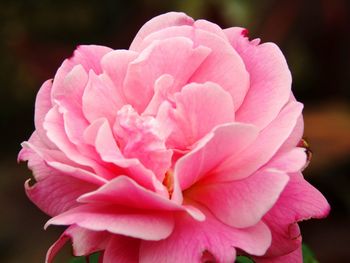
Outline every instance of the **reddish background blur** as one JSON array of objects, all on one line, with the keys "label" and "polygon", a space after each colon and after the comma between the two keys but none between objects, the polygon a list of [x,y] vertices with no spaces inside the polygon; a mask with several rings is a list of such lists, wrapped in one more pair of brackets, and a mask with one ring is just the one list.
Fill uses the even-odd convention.
[{"label": "reddish background blur", "polygon": [[33,111],[35,95],[43,81],[53,76],[63,59],[70,56],[77,44],[100,44],[116,48],[128,48],[134,35],[143,23],[158,14],[173,10],[183,11],[196,18],[204,18],[217,23],[224,28],[235,25],[249,28],[251,38],[260,37],[263,42],[272,41],[278,44],[287,58],[293,75],[293,87],[296,97],[305,104],[305,134],[314,153],[311,165],[305,172],[306,178],[323,192],[331,204],[333,210],[326,220],[312,220],[301,224],[304,240],[315,253],[320,262],[346,262],[350,256],[348,248],[350,241],[350,161],[350,0],[220,0],[164,1],[160,0],[142,1],[63,1],[7,1],[1,0],[0,5],[0,105],[1,125],[0,194],[0,262],[16,263],[27,262],[43,262],[45,251],[58,236],[61,229],[55,228],[43,232],[42,227],[48,218],[26,199],[23,189],[23,183],[31,175],[25,164],[17,165],[16,156],[22,141],[28,139],[33,129]]}]

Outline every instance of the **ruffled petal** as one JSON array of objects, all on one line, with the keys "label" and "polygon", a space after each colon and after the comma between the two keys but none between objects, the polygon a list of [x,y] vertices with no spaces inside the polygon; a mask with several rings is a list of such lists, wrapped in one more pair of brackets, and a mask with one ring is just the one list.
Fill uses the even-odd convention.
[{"label": "ruffled petal", "polygon": [[217,127],[210,133],[200,141],[198,143],[194,149],[177,161],[174,172],[176,176],[178,176],[180,185],[182,190],[185,190],[196,182],[206,177],[210,177],[211,173],[227,159],[238,157],[239,153],[255,140],[258,134],[257,129],[252,125],[237,123],[232,123],[226,124]]},{"label": "ruffled petal", "polygon": [[266,43],[259,45],[252,41],[250,43],[246,36],[246,30],[241,28],[230,28],[224,30],[232,45],[243,60],[250,77],[250,86],[243,103],[236,113],[237,121],[252,123],[262,129],[268,125],[278,114],[282,108],[288,101],[291,91],[291,74],[285,59],[280,49],[274,43]]},{"label": "ruffled petal", "polygon": [[98,232],[92,231],[79,227],[75,225],[72,225],[64,231],[64,232],[60,237],[50,248],[47,253],[46,258],[46,263],[51,263],[54,259],[57,253],[68,240],[71,240],[73,249],[73,256],[87,256],[93,253],[104,250],[111,239],[112,235],[107,232],[102,231]]},{"label": "ruffled petal", "polygon": [[247,177],[264,165],[272,158],[287,139],[293,130],[302,111],[302,103],[291,102],[287,105],[286,105],[274,121],[269,124],[265,129],[261,131],[255,140],[237,156],[229,158],[216,169],[212,176],[207,178],[207,182],[213,182],[237,180]]},{"label": "ruffled petal", "polygon": [[110,124],[113,125],[116,117],[117,112],[124,104],[123,100],[114,84],[108,77],[105,73],[98,76],[92,71],[90,71],[89,80],[84,91],[83,97],[82,110],[87,120],[91,123],[95,120],[101,118],[107,118]]},{"label": "ruffled petal", "polygon": [[216,262],[234,262],[236,255],[235,247],[254,255],[263,255],[270,244],[271,238],[268,228],[262,223],[256,225],[249,228],[242,229],[232,228],[222,223],[216,219],[207,211],[205,221],[201,222],[194,221],[192,218],[185,215],[177,218],[175,228],[172,234],[166,239],[155,242],[142,241],[140,249],[140,262],[144,263],[149,262],[201,262],[204,253],[210,253]]},{"label": "ruffled petal", "polygon": [[129,49],[132,50],[139,51],[139,47],[142,43],[143,39],[152,33],[168,27],[186,25],[192,25],[195,21],[190,17],[183,13],[177,12],[169,12],[155,17],[147,22],[139,31],[131,44]]},{"label": "ruffled petal", "polygon": [[167,140],[168,147],[178,149],[186,149],[203,137],[218,125],[235,121],[234,120],[234,107],[232,99],[229,93],[224,90],[215,83],[208,82],[203,84],[198,84],[194,83],[186,85],[180,92],[175,94],[175,109],[170,108],[167,113],[162,116],[173,121],[173,124],[169,126],[168,121],[159,120],[160,124],[168,127],[174,127],[170,135]]},{"label": "ruffled petal", "polygon": [[108,245],[103,255],[103,263],[132,263],[139,262],[139,255],[140,241],[139,239],[131,238],[125,236],[117,235],[113,235],[113,236]]},{"label": "ruffled petal", "polygon": [[94,231],[107,231],[111,233],[124,235],[145,240],[160,240],[166,238],[172,233],[174,226],[174,219],[172,213],[159,211],[150,211],[137,209],[127,208],[123,206],[111,205],[85,204],[87,205],[81,205],[56,216],[51,219],[46,223],[45,227],[52,225],[71,225],[75,224],[81,227]]},{"label": "ruffled petal", "polygon": [[279,256],[289,253],[297,248],[301,242],[301,237],[298,229],[297,222],[312,218],[322,218],[327,216],[330,210],[330,207],[327,201],[320,192],[306,181],[300,172],[294,174],[290,174],[290,180],[274,207],[264,216],[264,220],[271,230],[273,239],[272,244],[267,253],[266,256]]},{"label": "ruffled petal", "polygon": [[144,111],[154,94],[154,88],[155,82],[162,74],[169,74],[174,78],[173,89],[175,91],[180,89],[188,80],[198,67],[208,55],[211,50],[203,46],[193,47],[193,42],[189,39],[182,37],[176,37],[164,40],[155,41],[143,51],[142,51],[137,59],[130,63],[128,68],[124,83],[124,93],[129,104],[131,104],[140,114]]},{"label": "ruffled petal", "polygon": [[262,218],[271,208],[276,202],[287,183],[289,178],[286,174],[275,170],[262,170],[242,180],[223,183],[204,185],[199,184],[187,190],[185,196],[194,200],[206,206],[221,221],[231,226],[241,228],[252,226],[258,223]]}]

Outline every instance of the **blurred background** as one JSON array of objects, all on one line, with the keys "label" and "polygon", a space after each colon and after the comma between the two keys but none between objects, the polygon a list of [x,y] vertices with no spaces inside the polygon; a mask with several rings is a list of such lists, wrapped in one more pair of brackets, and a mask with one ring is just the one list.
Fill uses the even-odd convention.
[{"label": "blurred background", "polygon": [[172,10],[183,11],[197,19],[202,18],[213,21],[222,27],[241,26],[249,28],[250,38],[260,37],[263,42],[273,41],[279,45],[286,57],[293,75],[293,86],[295,97],[305,104],[305,136],[310,144],[313,152],[313,160],[305,172],[306,178],[326,196],[332,207],[331,215],[326,220],[313,220],[301,223],[304,241],[314,252],[319,262],[349,262],[350,226],[350,44],[350,1],[346,0],[218,0],[164,1],[160,0],[138,1],[133,0],[123,1],[85,1],[81,0],[69,1],[36,1],[0,0],[0,105],[1,125],[0,129],[2,141],[0,156],[0,262],[15,263],[27,262],[31,263],[42,262],[47,249],[58,236],[61,230],[53,227],[45,232],[42,228],[48,218],[31,203],[24,194],[23,183],[31,174],[24,163],[17,165],[16,158],[22,141],[28,139],[34,128],[33,119],[35,94],[45,80],[53,77],[64,58],[69,57],[78,44],[102,44],[116,49],[128,47],[137,31],[145,22],[154,16]]}]

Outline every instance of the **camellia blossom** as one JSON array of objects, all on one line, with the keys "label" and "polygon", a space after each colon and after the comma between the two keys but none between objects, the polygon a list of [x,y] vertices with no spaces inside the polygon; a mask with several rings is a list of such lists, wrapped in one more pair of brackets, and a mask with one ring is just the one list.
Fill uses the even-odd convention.
[{"label": "camellia blossom", "polygon": [[237,255],[246,255],[258,262],[301,262],[301,235],[297,223],[305,219],[326,217],[330,208],[323,195],[304,179],[301,172],[307,161],[305,149],[298,146],[303,134],[302,104],[296,101],[291,91],[291,75],[284,57],[279,48],[273,43],[260,44],[259,38],[251,41],[247,38],[247,30],[236,27],[225,29],[205,20],[195,20],[182,13],[171,12],[153,18],[140,29],[128,50],[113,50],[107,47],[92,45],[78,47],[71,58],[65,60],[52,80],[45,81],[38,93],[35,106],[35,130],[29,140],[22,144],[19,160],[26,161],[34,176],[25,183],[26,194],[39,208],[52,217],[45,225],[66,225],[67,229],[48,251],[46,262],[52,262],[56,254],[67,241],[72,242],[74,256],[86,256],[95,252],[101,252],[100,260],[104,263],[127,262],[224,262],[234,262]]}]

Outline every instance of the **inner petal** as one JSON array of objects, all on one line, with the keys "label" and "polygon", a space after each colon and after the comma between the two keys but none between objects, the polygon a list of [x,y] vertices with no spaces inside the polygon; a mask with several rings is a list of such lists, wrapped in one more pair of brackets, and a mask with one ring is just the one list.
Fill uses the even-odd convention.
[{"label": "inner petal", "polygon": [[141,116],[133,109],[131,105],[125,105],[117,112],[117,119],[113,128],[114,135],[124,156],[128,158],[137,158],[147,168],[153,171],[159,180],[163,181],[166,172],[171,165],[172,151],[167,149],[165,145],[165,137],[156,119],[150,116]]}]

